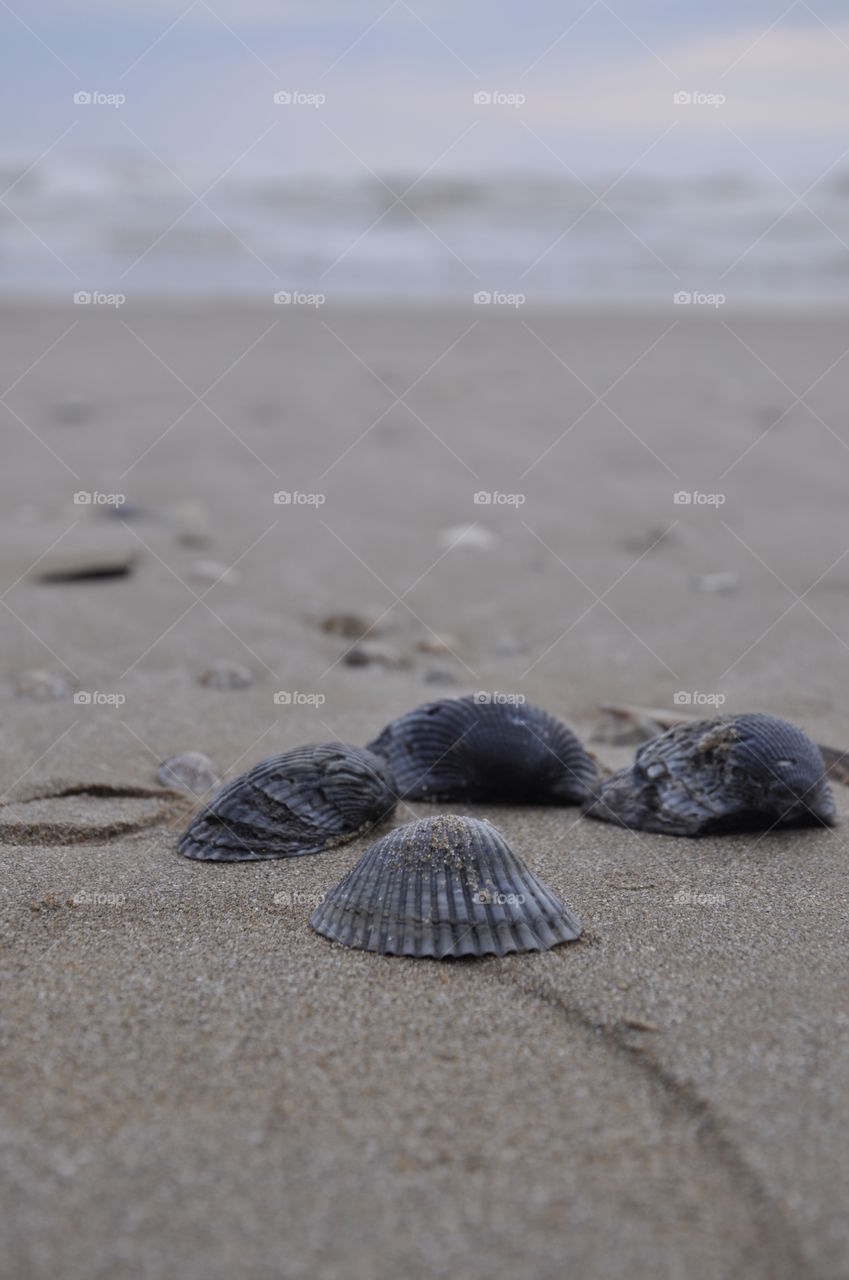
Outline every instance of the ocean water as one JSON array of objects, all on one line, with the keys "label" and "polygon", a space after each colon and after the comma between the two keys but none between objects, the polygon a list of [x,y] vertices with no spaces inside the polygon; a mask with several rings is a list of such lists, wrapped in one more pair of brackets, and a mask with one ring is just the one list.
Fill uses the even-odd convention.
[{"label": "ocean water", "polygon": [[232,294],[261,300],[286,291],[302,302],[384,300],[468,302],[477,294],[491,294],[493,305],[595,303],[667,304],[678,294],[690,294],[692,305],[842,306],[849,303],[849,169],[834,172],[799,203],[788,188],[766,175],[714,174],[676,178],[629,176],[611,185],[602,177],[583,183],[550,175],[430,176],[418,182],[397,174],[333,178],[305,175],[230,175],[207,191],[217,174],[188,173],[182,182],[144,155],[48,157],[29,173],[24,163],[0,162],[0,287],[6,296],[71,296],[80,290],[132,296]]}]

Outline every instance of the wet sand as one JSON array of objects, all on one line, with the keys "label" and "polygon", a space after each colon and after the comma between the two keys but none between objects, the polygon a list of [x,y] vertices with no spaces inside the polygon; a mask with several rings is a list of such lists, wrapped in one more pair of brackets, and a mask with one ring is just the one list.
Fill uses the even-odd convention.
[{"label": "wet sand", "polygon": [[[849,1026],[846,998],[849,795],[837,786],[838,828],[692,842],[630,834],[567,811],[478,807],[585,923],[582,941],[545,954],[439,965],[346,952],[310,931],[310,905],[352,865],[369,841],[286,863],[210,866],[180,859],[173,844],[193,801],[157,793],[157,763],[181,750],[203,750],[223,776],[305,740],[369,741],[391,717],[428,698],[483,689],[519,693],[564,717],[610,767],[626,763],[633,749],[591,742],[604,700],[672,707],[676,693],[725,698],[723,710],[762,710],[794,719],[818,741],[848,748],[845,683],[849,553],[846,325],[836,318],[600,314],[248,310],[226,307],[8,310],[0,313],[0,391],[5,392],[2,527],[0,838],[4,964],[2,1170],[5,1270],[10,1277],[425,1277],[546,1277],[570,1267],[597,1276],[844,1277],[849,1269],[847,1117]],[[35,581],[54,561],[139,553],[128,576],[67,583]],[[321,625],[340,612],[380,620],[371,637],[384,662],[348,666],[349,639]],[[216,690],[197,678],[219,660],[249,668],[250,687]],[[64,680],[68,695],[40,700],[15,687],[35,667]],[[465,547],[444,531],[475,522],[492,535],[488,549]],[[75,492],[125,495],[123,522],[96,503],[74,505]],[[698,590],[700,575],[730,573],[727,592]],[[274,503],[274,493],[318,495],[325,501]],[[394,822],[431,812],[419,804],[399,807]],[[525,499],[475,504],[476,491]],[[676,491],[725,499],[675,504]]]}]

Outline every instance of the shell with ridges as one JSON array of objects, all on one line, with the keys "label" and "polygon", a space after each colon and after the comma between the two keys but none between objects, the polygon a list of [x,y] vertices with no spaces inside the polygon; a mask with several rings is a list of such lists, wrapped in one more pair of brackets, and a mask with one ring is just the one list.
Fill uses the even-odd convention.
[{"label": "shell with ridges", "polygon": [[486,700],[477,695],[455,699],[442,699],[427,703],[394,720],[369,745],[369,750],[387,759],[398,784],[400,796],[410,799],[533,804],[578,804],[588,799],[598,776],[595,763],[569,728],[557,718],[532,704]]},{"label": "shell with ridges", "polygon": [[371,846],[341,883],[333,889],[311,915],[311,925],[322,935],[349,947],[385,954],[442,959],[544,950],[579,937],[582,926],[545,885],[537,879],[496,828],[486,821],[452,815],[443,815],[398,827]]},{"label": "shell with ridges", "polygon": [[735,831],[764,830],[779,826],[830,825],[835,821],[835,808],[819,749],[796,725],[758,713],[680,724],[639,747],[632,766],[603,781],[585,810],[591,816],[636,830],[666,834],[694,836]]},{"label": "shell with ridges", "polygon": [[178,852],[194,859],[243,861],[296,856],[319,852],[353,838],[393,811],[397,799],[386,763],[364,749],[337,743],[321,743],[303,747],[263,760],[222,788],[196,816],[179,839]]}]

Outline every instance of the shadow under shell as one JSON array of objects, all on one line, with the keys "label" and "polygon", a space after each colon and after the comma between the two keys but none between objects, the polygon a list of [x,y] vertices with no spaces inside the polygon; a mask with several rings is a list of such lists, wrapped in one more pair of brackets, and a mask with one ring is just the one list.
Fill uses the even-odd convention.
[{"label": "shadow under shell", "polygon": [[798,727],[775,717],[753,713],[677,725],[639,747],[632,766],[603,781],[584,811],[590,816],[636,830],[671,835],[696,836],[809,825],[832,825],[837,817],[820,750]]},{"label": "shadow under shell", "polygon": [[442,815],[398,827],[372,845],[311,915],[311,924],[318,933],[347,947],[385,954],[438,959],[505,955],[512,952],[542,951],[580,937],[581,925],[542,881],[534,875],[497,829],[486,821],[452,815]]},{"label": "shadow under shell", "polygon": [[590,797],[597,778],[596,764],[564,722],[533,704],[496,701],[493,694],[485,701],[476,696],[438,700],[422,705],[391,722],[367,748],[387,760],[399,787],[399,799],[565,805],[582,803]]},{"label": "shadow under shell", "polygon": [[394,811],[397,797],[387,764],[367,750],[338,743],[321,743],[300,747],[260,762],[222,788],[195,817],[179,839],[177,849],[183,856],[203,860],[245,861],[298,856],[316,853],[352,839]]}]

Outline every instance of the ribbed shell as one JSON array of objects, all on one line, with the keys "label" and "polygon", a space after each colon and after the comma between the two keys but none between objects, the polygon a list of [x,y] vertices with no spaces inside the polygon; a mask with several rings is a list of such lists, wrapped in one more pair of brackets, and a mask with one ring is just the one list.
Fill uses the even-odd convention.
[{"label": "ribbed shell", "polygon": [[311,924],[320,934],[345,946],[386,954],[443,959],[544,950],[579,937],[582,925],[529,869],[496,828],[485,821],[445,814],[397,828],[371,846],[345,878],[312,913]]},{"label": "ribbed shell", "polygon": [[835,821],[835,809],[819,749],[797,726],[773,717],[757,714],[743,715],[677,725],[639,748],[632,766],[602,782],[585,811],[591,816],[637,830],[687,836],[764,829],[780,826],[829,825]]},{"label": "ribbed shell", "polygon": [[541,804],[577,804],[587,800],[597,779],[596,765],[570,729],[557,718],[534,705],[478,701],[477,697],[442,699],[422,705],[390,723],[368,748],[388,761],[402,797],[425,800]]},{"label": "ribbed shell", "polygon": [[386,763],[366,750],[337,743],[306,745],[262,761],[221,789],[195,817],[178,841],[177,848],[182,855],[195,859],[244,861],[312,854],[349,840],[392,812],[397,799]]}]

